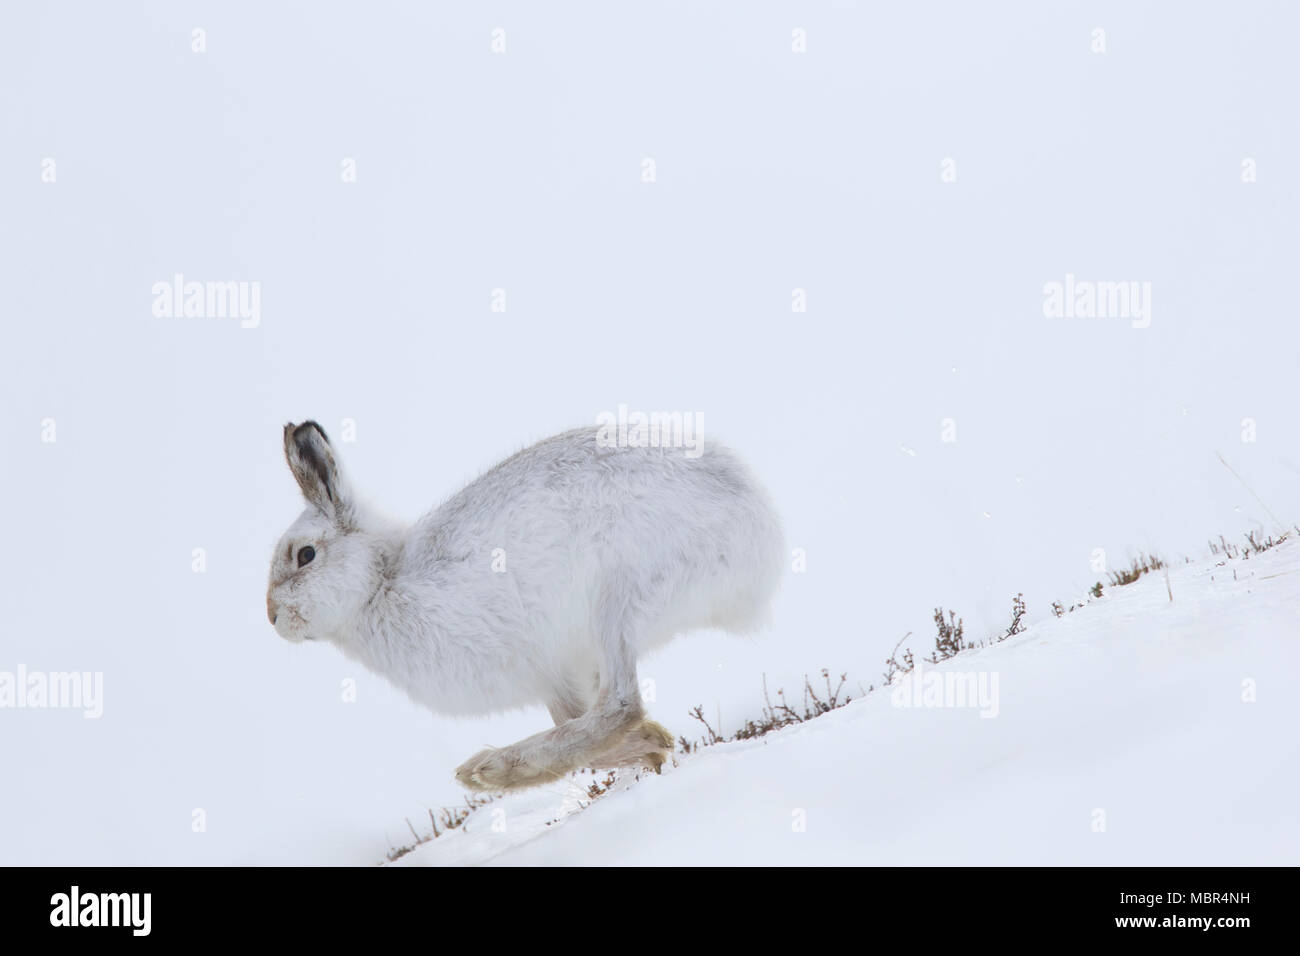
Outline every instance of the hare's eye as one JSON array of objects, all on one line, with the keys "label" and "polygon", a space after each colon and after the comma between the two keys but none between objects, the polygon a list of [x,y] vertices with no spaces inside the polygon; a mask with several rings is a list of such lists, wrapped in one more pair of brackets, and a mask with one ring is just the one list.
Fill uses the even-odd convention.
[{"label": "hare's eye", "polygon": [[299,550],[297,558],[297,563],[300,568],[311,562],[315,556],[314,548],[310,546],[305,546]]}]

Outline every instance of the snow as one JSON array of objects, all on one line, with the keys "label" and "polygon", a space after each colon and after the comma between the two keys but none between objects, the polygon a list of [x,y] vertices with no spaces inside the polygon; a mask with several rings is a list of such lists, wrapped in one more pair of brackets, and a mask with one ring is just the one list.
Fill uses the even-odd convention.
[{"label": "snow", "polygon": [[[959,654],[929,672],[997,674],[998,711],[988,718],[972,707],[901,707],[889,686],[811,721],[754,740],[716,745],[679,758],[677,767],[623,785],[580,809],[580,785],[571,781],[503,798],[471,815],[462,827],[419,847],[395,865],[731,864],[1294,865],[1300,855],[1295,796],[1300,780],[1300,698],[1289,686],[1300,667],[1300,543],[1292,540],[1247,560],[1190,564],[1150,574],[1058,619],[1047,619],[1000,643]],[[1247,680],[1255,684],[1255,702],[1245,701]]]}]

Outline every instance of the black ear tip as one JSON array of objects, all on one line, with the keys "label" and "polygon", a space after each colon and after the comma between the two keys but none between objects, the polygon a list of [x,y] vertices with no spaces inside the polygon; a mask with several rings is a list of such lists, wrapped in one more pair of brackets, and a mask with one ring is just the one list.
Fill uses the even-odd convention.
[{"label": "black ear tip", "polygon": [[295,428],[293,433],[296,440],[301,440],[305,430],[314,429],[328,445],[329,439],[323,428],[319,424],[313,420],[308,420]]}]

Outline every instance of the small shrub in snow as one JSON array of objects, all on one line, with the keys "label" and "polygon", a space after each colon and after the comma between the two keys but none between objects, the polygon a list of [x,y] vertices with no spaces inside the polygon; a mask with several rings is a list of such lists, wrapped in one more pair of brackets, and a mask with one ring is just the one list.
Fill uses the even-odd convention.
[{"label": "small shrub in snow", "polygon": [[[418,847],[461,826],[474,810],[492,802],[496,798],[489,794],[470,794],[465,797],[465,807],[442,808],[436,817],[433,809],[428,810],[432,831],[423,835],[419,834],[408,818],[406,822],[414,838],[414,843],[392,849],[387,856],[389,862],[395,861]],[[438,827],[439,818],[442,822],[442,830]]]},{"label": "small shrub in snow", "polygon": [[886,661],[886,669],[883,682],[887,685],[893,683],[896,676],[911,672],[915,665],[913,653],[910,649],[904,651],[901,658],[897,655],[903,642],[911,635],[909,631],[896,645],[890,656]]},{"label": "small shrub in snow", "polygon": [[1000,639],[1013,636],[1022,632],[1024,628],[1022,622],[1024,616],[1026,612],[1026,606],[1023,597],[1023,593],[1019,593],[1013,600],[1012,613],[1012,620],[1008,630],[1004,636]]},{"label": "small shrub in snow", "polygon": [[[1290,532],[1285,533],[1276,539],[1271,535],[1265,540],[1257,540],[1256,533],[1252,531],[1246,535],[1249,548],[1246,552],[1247,558],[1251,552],[1257,554],[1262,553],[1287,540],[1290,536]],[[1262,535],[1262,531],[1258,533]]]},{"label": "small shrub in snow", "polygon": [[945,621],[942,607],[935,609],[933,618],[938,631],[935,643],[935,651],[924,660],[930,663],[938,663],[951,657],[972,646],[964,641],[963,621],[955,617],[955,612],[949,611],[947,621]]},{"label": "small shrub in snow", "polygon": [[752,739],[793,724],[801,723],[847,705],[853,698],[842,693],[848,676],[842,673],[838,684],[832,687],[828,669],[823,668],[821,674],[825,681],[825,697],[819,695],[805,674],[803,702],[801,711],[789,706],[782,688],[777,691],[778,703],[773,705],[768,694],[765,674],[763,680],[764,705],[761,718],[747,720],[733,736],[727,738],[715,731],[703,714],[702,705],[697,705],[689,714],[705,728],[706,736],[704,740],[693,743],[682,736],[677,743],[683,752],[690,753],[704,746],[738,740]]},{"label": "small shrub in snow", "polygon": [[1130,568],[1110,573],[1111,582],[1112,586],[1124,586],[1134,582],[1143,574],[1166,567],[1165,562],[1156,555],[1146,556],[1139,552],[1138,557],[1134,559]]}]

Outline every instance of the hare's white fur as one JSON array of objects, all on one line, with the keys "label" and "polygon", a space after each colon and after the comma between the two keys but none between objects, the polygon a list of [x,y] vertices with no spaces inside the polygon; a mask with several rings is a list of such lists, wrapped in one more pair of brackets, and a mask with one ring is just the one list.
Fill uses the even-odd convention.
[{"label": "hare's white fur", "polygon": [[[557,726],[516,744],[476,754],[456,772],[462,783],[482,790],[530,786],[587,766],[649,765],[656,769],[672,748],[672,735],[645,717],[636,676],[636,659],[686,630],[708,627],[747,632],[762,623],[781,576],[785,551],[779,519],[766,493],[739,458],[721,444],[706,442],[698,458],[673,448],[604,447],[594,425],[546,439],[499,464],[411,526],[401,528],[369,512],[355,496],[322,429],[313,422],[285,427],[285,455],[309,505],[282,538],[273,557],[267,598],[269,618],[282,638],[329,641],[439,714],[481,714],[540,703],[547,706]],[[314,557],[299,567],[304,547],[314,548]]]}]

